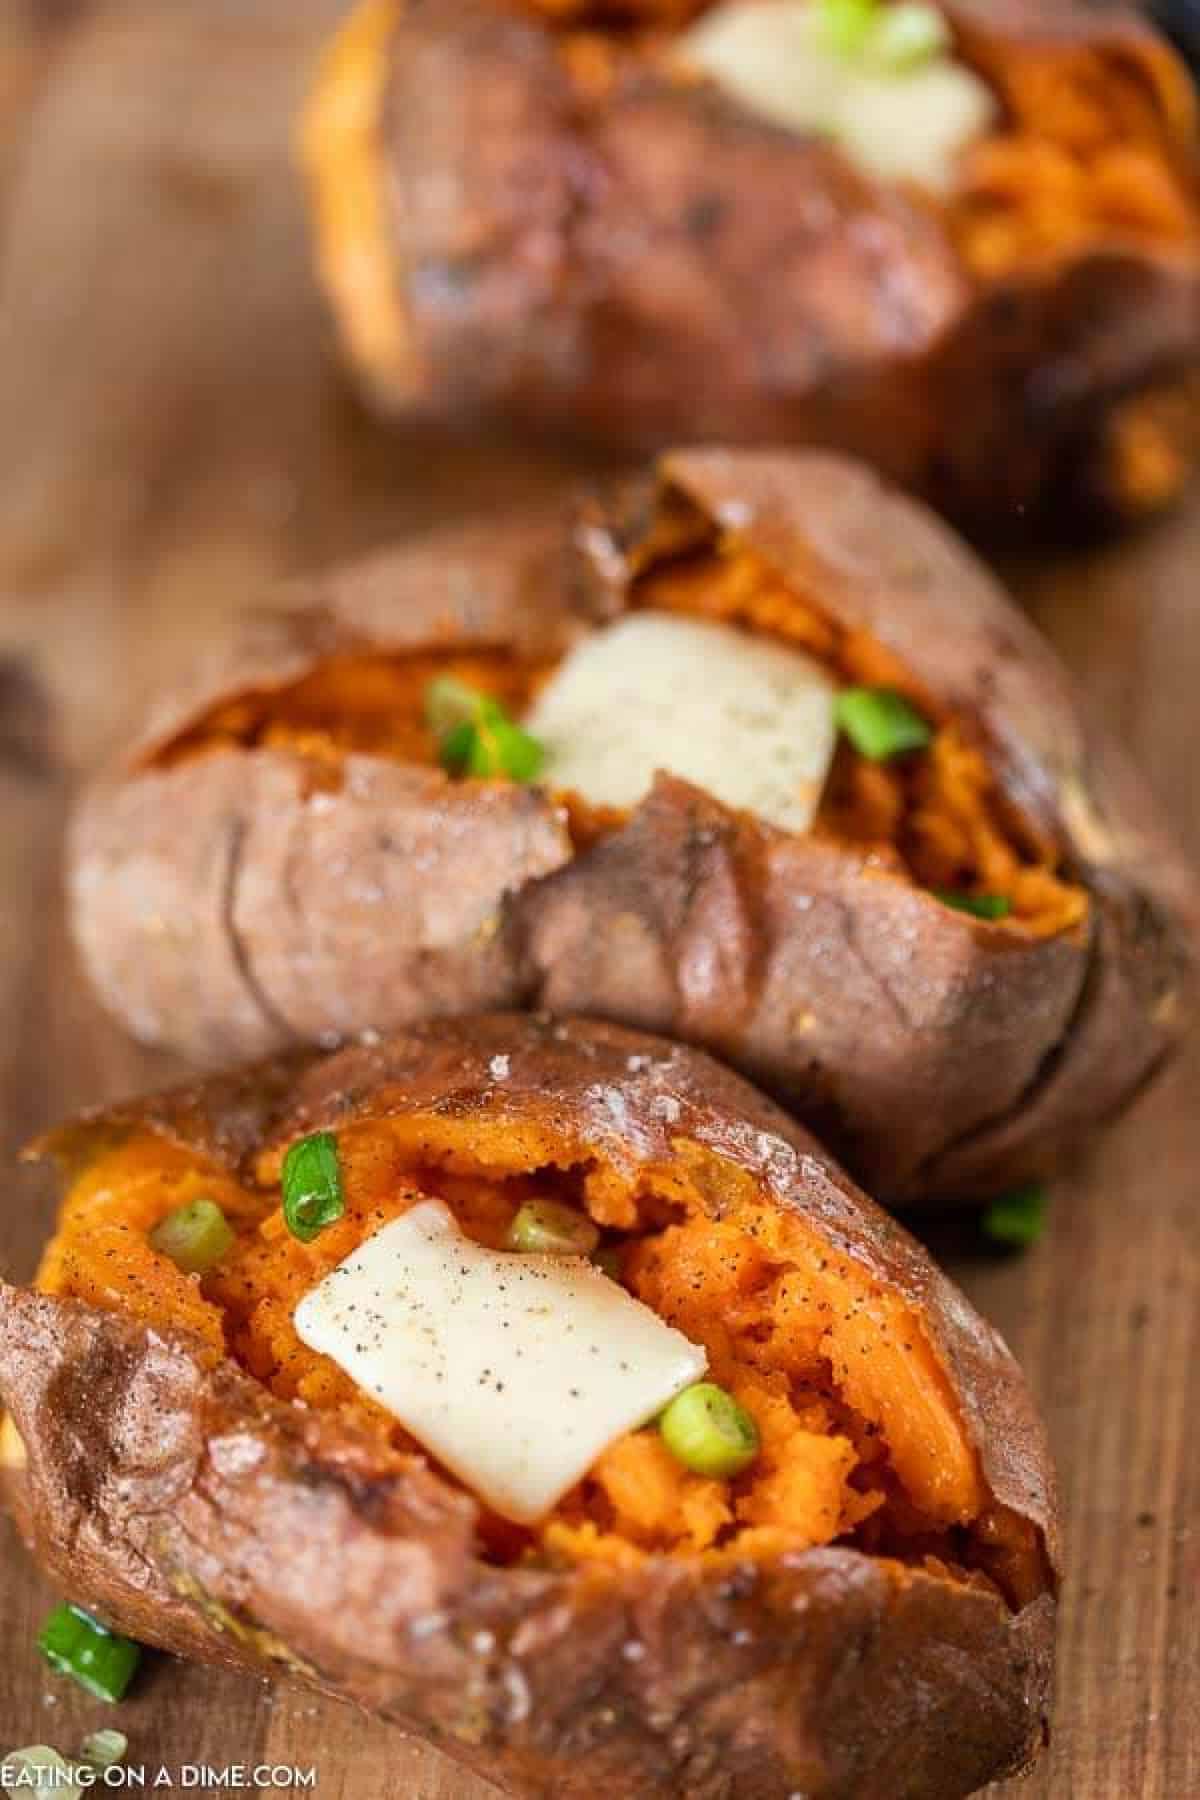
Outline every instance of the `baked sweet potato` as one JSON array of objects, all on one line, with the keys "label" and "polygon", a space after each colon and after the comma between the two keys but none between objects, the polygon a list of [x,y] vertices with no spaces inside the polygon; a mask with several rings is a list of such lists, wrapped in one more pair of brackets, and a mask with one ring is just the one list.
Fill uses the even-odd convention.
[{"label": "baked sweet potato", "polygon": [[[72,1177],[34,1290],[0,1285],[0,1399],[9,1410],[2,1472],[9,1501],[36,1557],[71,1597],[114,1627],[185,1654],[303,1679],[419,1732],[513,1793],[565,1800],[597,1792],[710,1800],[959,1796],[1035,1756],[1046,1729],[1055,1612],[1056,1502],[1040,1425],[1012,1356],[910,1238],[860,1194],[813,1140],[741,1081],[699,1053],[603,1024],[495,1016],[427,1026],[384,1042],[277,1064],[87,1118],[47,1140]],[[741,1473],[722,1480],[684,1467],[654,1425],[618,1437],[548,1516],[520,1527],[496,1516],[416,1445],[393,1415],[298,1335],[297,1305],[360,1245],[433,1196],[450,1208],[467,1239],[499,1246],[518,1208],[539,1197],[595,1221],[613,1281],[708,1352],[710,1372],[755,1420],[759,1452]],[[319,1131],[335,1134],[345,1210],[306,1243],[284,1224],[279,1181],[289,1147]],[[188,1276],[154,1246],[163,1219],[200,1194],[220,1205],[234,1236],[217,1262]]]},{"label": "baked sweet potato", "polygon": [[[708,1046],[809,1121],[874,1191],[907,1204],[993,1191],[1052,1167],[1089,1126],[1114,1114],[1162,1064],[1189,1016],[1196,901],[1192,881],[1113,744],[1083,724],[1070,682],[1043,640],[943,526],[860,470],[822,454],[676,454],[608,510],[459,529],[315,583],[164,708],[155,727],[87,796],[74,826],[70,877],[75,932],[100,995],[136,1033],[211,1062],[482,1007],[534,1006],[609,1017]],[[577,653],[630,616],[704,619],[723,645],[802,646],[833,683],[876,683],[905,695],[929,726],[924,749],[875,763],[841,740],[810,831],[785,829],[666,772],[629,807],[599,808],[553,786],[447,776],[422,706],[431,679],[451,672],[522,710]],[[611,739],[634,744],[647,721],[634,704],[613,708]],[[750,729],[727,752],[730,767],[750,759]]]},{"label": "baked sweet potato", "polygon": [[[806,444],[856,453],[972,527],[1063,526],[1065,515],[1139,516],[1177,493],[1194,458],[1200,279],[1195,100],[1186,70],[1151,24],[1132,10],[1061,0],[966,0],[940,11],[951,41],[937,69],[982,116],[931,187],[891,169],[945,105],[905,74],[847,99],[850,127],[881,106],[866,164],[852,159],[831,118],[798,132],[709,72],[733,52],[697,42],[695,20],[727,36],[730,10],[683,0],[363,0],[328,53],[305,121],[302,146],[313,200],[318,265],[350,357],[375,399],[403,413],[497,420],[639,450],[677,441]],[[792,45],[803,0],[753,0],[756,38],[735,51],[777,110],[792,75],[820,101],[844,64],[838,55],[810,80]],[[867,4],[814,0],[813,15],[861,17]],[[963,109],[950,92],[951,129]]]}]

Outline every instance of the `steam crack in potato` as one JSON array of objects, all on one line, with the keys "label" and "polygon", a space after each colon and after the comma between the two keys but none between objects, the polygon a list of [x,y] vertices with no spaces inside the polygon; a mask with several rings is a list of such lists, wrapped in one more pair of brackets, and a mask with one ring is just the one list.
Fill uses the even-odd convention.
[{"label": "steam crack in potato", "polygon": [[[615,1027],[518,1015],[445,1022],[333,1054],[295,1057],[84,1119],[40,1146],[63,1157],[67,1190],[33,1290],[0,1285],[0,1401],[28,1455],[0,1458],[0,1483],[39,1559],[82,1605],[141,1640],[259,1672],[280,1667],[441,1743],[514,1794],[580,1800],[603,1778],[618,1793],[831,1796],[916,1792],[953,1800],[1037,1753],[1049,1694],[1057,1548],[1053,1485],[1040,1428],[1012,1358],[906,1234],[869,1203],[810,1138],[745,1084],[695,1051]],[[535,1200],[591,1219],[612,1272],[588,1277],[703,1349],[708,1375],[754,1421],[756,1453],[723,1476],[693,1472],[654,1423],[618,1434],[546,1516],[521,1525],[500,1517],[413,1442],[395,1416],[296,1331],[296,1311],[350,1258],[408,1217],[433,1211],[491,1254],[510,1240],[516,1215]],[[278,1183],[289,1148],[318,1131],[335,1137],[344,1212],[311,1240],[287,1230]],[[218,1261],[190,1278],[157,1246],[162,1221],[204,1194],[231,1233]]]},{"label": "steam crack in potato", "polygon": [[[365,0],[330,46],[305,117],[302,154],[312,200],[316,260],[350,358],[370,395],[389,411],[487,421],[645,451],[684,441],[821,446],[857,455],[981,531],[1059,530],[1070,521],[1140,517],[1178,495],[1195,460],[1196,313],[1200,282],[1196,107],[1188,72],[1150,22],[1131,8],[1006,0],[922,6],[924,54],[895,69],[886,48],[915,6],[754,0],[754,4],[597,6],[455,0],[434,9]],[[828,46],[837,22],[867,31],[863,44]]]},{"label": "steam crack in potato", "polygon": [[[139,1035],[212,1060],[497,1006],[540,1006],[619,1019],[707,1045],[776,1092],[885,1195],[910,1202],[968,1197],[1046,1173],[1090,1125],[1110,1116],[1160,1066],[1188,1019],[1194,883],[1112,746],[1083,725],[1065,673],[982,568],[931,518],[853,466],[824,456],[707,452],[667,457],[654,477],[569,521],[558,510],[449,531],[310,586],[210,671],[93,787],[72,828],[73,927],[100,995]],[[425,709],[430,686],[447,678],[549,737],[543,773],[534,781],[447,775]],[[696,660],[686,682],[637,647],[682,637]],[[617,701],[595,704],[596,659]],[[830,720],[844,720],[830,760]]]}]

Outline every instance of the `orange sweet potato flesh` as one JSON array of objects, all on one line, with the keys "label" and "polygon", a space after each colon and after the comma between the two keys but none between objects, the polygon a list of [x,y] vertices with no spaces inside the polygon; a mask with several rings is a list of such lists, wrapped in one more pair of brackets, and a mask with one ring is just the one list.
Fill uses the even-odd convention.
[{"label": "orange sweet potato flesh", "polygon": [[[45,1572],[106,1622],[147,1642],[261,1675],[280,1671],[419,1733],[521,1800],[689,1794],[696,1800],[891,1800],[898,1792],[954,1800],[1028,1764],[1044,1742],[1053,1660],[1057,1510],[1043,1433],[1012,1356],[909,1236],[869,1202],[808,1134],[730,1072],[694,1050],[611,1025],[510,1014],[434,1023],[327,1055],[294,1055],[82,1119],[45,1144],[70,1170],[70,1192],[37,1289],[0,1284],[0,1488]],[[328,1261],[416,1192],[444,1195],[467,1229],[494,1242],[521,1193],[548,1192],[588,1208],[621,1251],[623,1280],[706,1342],[717,1373],[755,1408],[764,1444],[757,1468],[725,1487],[677,1471],[651,1428],[617,1441],[535,1537],[505,1528],[288,1335],[288,1308]],[[306,1248],[280,1232],[279,1172],[288,1145],[315,1129],[337,1134],[348,1206],[346,1218]],[[186,1284],[145,1245],[154,1219],[199,1190],[221,1200],[237,1240],[219,1269]]]},{"label": "orange sweet potato flesh", "polygon": [[[1152,90],[1134,58],[1123,63],[1106,46],[1031,44],[1014,57],[974,27],[968,11],[960,23],[959,50],[986,78],[1003,110],[1002,122],[969,152],[947,201],[949,228],[966,263],[981,278],[997,278],[1118,234],[1160,247],[1193,245],[1200,231],[1194,176],[1181,162],[1175,138],[1190,126],[1186,88],[1175,87],[1176,112],[1164,120],[1161,91]],[[611,85],[621,65],[634,55],[654,54],[667,38],[713,7],[704,0],[637,0],[614,6],[588,0],[521,0],[509,10],[529,12],[558,32],[561,52],[581,89],[593,96]],[[330,82],[368,82],[386,43],[387,28],[401,16],[401,0],[362,0],[347,26],[341,55],[330,60]],[[346,229],[359,216],[354,204],[345,206]]]},{"label": "orange sweet potato flesh", "polygon": [[[840,628],[822,609],[818,598],[800,593],[732,535],[669,562],[642,580],[634,604],[701,617],[797,645],[822,660],[843,684],[887,687],[903,693],[935,726],[930,749],[888,764],[871,763],[842,742],[817,823],[818,831],[838,841],[871,848],[926,888],[1001,896],[1010,903],[1009,925],[1045,937],[1080,924],[1088,911],[1084,891],[1058,874],[1055,852],[1004,805],[984,753],[894,655],[868,633]],[[291,750],[333,766],[355,751],[433,767],[438,743],[425,718],[425,694],[434,678],[447,675],[494,696],[518,717],[551,671],[550,663],[522,661],[499,651],[469,656],[346,654],[329,657],[294,685],[269,693],[245,695],[217,707],[162,752],[155,761],[166,768],[199,753],[233,746]],[[593,808],[578,795],[563,795],[575,848],[583,849],[626,822],[620,811]]]},{"label": "orange sweet potato flesh", "polygon": [[286,748],[336,763],[345,753],[356,751],[429,766],[437,764],[437,741],[425,718],[425,694],[433,679],[448,676],[499,699],[512,710],[520,711],[533,695],[540,672],[536,665],[516,661],[508,652],[464,655],[413,654],[402,658],[347,652],[324,659],[312,673],[280,692],[268,695],[243,695],[214,709],[198,726],[172,743],[160,760],[164,767],[204,750],[238,747]]},{"label": "orange sweet potato flesh", "polygon": [[866,632],[839,628],[822,610],[818,599],[800,593],[728,533],[705,552],[651,573],[642,584],[642,603],[702,616],[779,636],[822,657],[846,684],[885,687],[902,692],[937,729],[929,750],[890,764],[871,763],[843,744],[817,826],[837,839],[894,850],[917,884],[931,888],[975,890],[1008,898],[1014,920],[1045,935],[1077,925],[1086,912],[1086,898],[1078,888],[1056,876],[1056,861],[1003,803],[983,752],[893,653]]},{"label": "orange sweet potato flesh", "polygon": [[[906,1204],[968,1199],[1051,1173],[1086,1132],[1138,1093],[1176,1045],[1190,1015],[1195,884],[1150,800],[1035,629],[942,524],[856,466],[824,455],[713,451],[680,453],[570,515],[557,507],[451,527],[300,587],[162,696],[156,720],[92,784],[73,822],[69,859],[73,930],[98,993],[135,1034],[209,1064],[499,1007],[620,1019],[713,1050],[811,1122],[876,1192]],[[746,630],[790,636],[848,678],[901,686],[935,732],[929,749],[880,767],[840,748],[816,831],[786,834],[666,776],[624,820],[534,785],[452,778],[437,766],[422,712],[429,677],[448,669],[500,694],[513,711],[586,633],[645,605],[681,605]],[[1007,894],[1013,910],[1000,922],[951,909],[938,892]]]},{"label": "orange sweet potato flesh", "polygon": [[[384,1120],[346,1132],[340,1147],[347,1212],[310,1244],[298,1241],[285,1227],[277,1186],[244,1186],[152,1133],[137,1133],[100,1155],[69,1191],[37,1277],[42,1290],[126,1313],[157,1329],[193,1331],[217,1356],[226,1352],[281,1398],[329,1410],[401,1451],[415,1448],[401,1427],[331,1362],[302,1344],[291,1320],[301,1297],[372,1233],[430,1194],[448,1201],[467,1235],[500,1249],[518,1205],[530,1197],[578,1198],[615,1231],[628,1290],[708,1351],[711,1376],[734,1393],[759,1425],[763,1452],[748,1473],[730,1484],[693,1475],[669,1455],[653,1427],[617,1441],[536,1535],[548,1552],[613,1560],[649,1550],[764,1555],[853,1539],[864,1521],[898,1548],[977,1521],[986,1504],[982,1480],[951,1393],[912,1309],[886,1294],[717,1164],[674,1169],[637,1196],[592,1183],[580,1167],[512,1171],[512,1145],[478,1121],[470,1131],[423,1128],[418,1162],[403,1130]],[[233,1248],[202,1281],[187,1277],[149,1242],[151,1229],[174,1208],[203,1195],[217,1200],[237,1235]],[[702,1211],[701,1183],[726,1186],[723,1217],[715,1224]],[[491,1523],[492,1538],[510,1550],[528,1539]]]},{"label": "orange sweet potato flesh", "polygon": [[1200,258],[1195,101],[1186,69],[1146,19],[1120,6],[1089,8],[1073,0],[966,0],[946,6],[958,55],[993,88],[1001,118],[965,157],[945,198],[863,178],[834,148],[770,126],[671,63],[672,40],[704,6],[695,0],[515,0],[509,5],[466,0],[430,11],[394,0],[365,0],[352,13],[324,61],[303,130],[320,272],[352,360],[376,399],[398,411],[485,416],[643,450],[674,440],[817,444],[855,453],[981,529],[1061,528],[1064,513],[1136,517],[1175,497],[1195,459],[1195,315]]},{"label": "orange sweet potato flesh", "polygon": [[1195,244],[1199,226],[1194,172],[1178,156],[1171,127],[1191,125],[1189,94],[1180,90],[1184,117],[1164,117],[1160,94],[1150,88],[1132,60],[1123,61],[1100,46],[1079,46],[1007,58],[967,28],[964,41],[1005,107],[1004,126],[969,152],[952,203],[952,227],[967,263],[983,278],[999,277],[1114,235],[1169,249]]}]

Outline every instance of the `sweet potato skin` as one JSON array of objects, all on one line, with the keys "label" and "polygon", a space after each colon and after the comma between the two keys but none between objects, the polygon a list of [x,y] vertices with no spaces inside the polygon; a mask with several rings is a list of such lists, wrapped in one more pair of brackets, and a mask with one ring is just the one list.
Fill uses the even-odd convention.
[{"label": "sweet potato skin", "polygon": [[758,831],[683,784],[663,779],[626,828],[522,896],[521,913],[541,1004],[614,1016],[705,1044],[749,1072],[803,1115],[875,1191],[908,1203],[1000,1189],[1053,1167],[1093,1124],[1135,1095],[1169,1054],[1192,1006],[1197,897],[1193,875],[1166,838],[1148,797],[1114,745],[1087,725],[1067,674],[1038,633],[945,527],[862,471],[831,457],[709,450],[670,455],[661,461],[659,494],[632,498],[627,519],[591,542],[602,584],[621,606],[663,491],[683,494],[704,516],[723,522],[799,591],[816,592],[837,623],[872,634],[936,697],[979,732],[1004,792],[1058,844],[1092,901],[1086,931],[1025,943],[983,921],[951,919],[937,903],[840,846]]},{"label": "sweet potato skin", "polygon": [[518,787],[460,787],[437,769],[407,768],[379,757],[348,757],[335,784],[323,783],[301,755],[266,748],[218,750],[173,766],[151,767],[153,755],[213,703],[233,693],[268,692],[298,678],[336,651],[429,649],[498,644],[534,655],[566,649],[573,626],[569,533],[553,512],[435,534],[410,554],[380,557],[296,591],[286,610],[249,617],[238,642],[219,644],[181,690],[164,698],[136,746],[96,783],[75,819],[69,859],[72,914],[81,955],[103,999],[142,1039],[172,1043],[208,1064],[444,1013],[519,1004],[522,990],[503,902],[508,891],[559,866],[571,852],[565,822],[548,798]]},{"label": "sweet potato skin", "polygon": [[[978,1194],[1051,1169],[1089,1127],[1121,1107],[1164,1061],[1188,1020],[1197,906],[1193,882],[1117,750],[1084,724],[1071,682],[1043,641],[947,529],[859,468],[819,453],[676,453],[614,502],[585,508],[573,523],[525,520],[437,537],[307,588],[183,695],[165,703],[151,732],[93,788],[74,823],[70,876],[75,934],[102,998],[140,1035],[209,1062],[480,1007],[514,1004],[604,1015],[705,1045],[748,1073],[816,1127],[875,1192],[908,1205]],[[236,748],[156,764],[214,701],[293,680],[336,649],[504,646],[548,656],[626,605],[664,493],[727,527],[845,626],[871,632],[981,738],[1007,795],[1051,839],[1092,898],[1086,927],[1039,940],[955,913],[851,847],[770,830],[665,777],[620,830],[574,855],[552,801],[535,790],[514,794],[362,757],[338,791],[312,794],[299,756]],[[256,812],[256,796],[281,788],[293,807]],[[424,845],[436,875],[403,852]]]},{"label": "sweet potato skin", "polygon": [[[361,66],[377,66],[350,127],[340,58],[313,99],[305,141],[321,268],[348,349],[370,393],[387,409],[476,421],[481,417],[643,452],[680,440],[825,446],[860,456],[973,527],[1062,527],[1065,513],[1118,516],[1155,502],[1126,486],[1107,449],[1110,426],[1131,397],[1180,382],[1196,368],[1200,338],[1200,243],[1149,245],[1117,231],[986,280],[966,268],[944,215],[893,187],[858,175],[833,148],[764,123],[708,85],[675,81],[636,57],[595,97],[577,92],[549,29],[484,0],[376,2]],[[987,73],[1049,57],[1136,82],[1173,163],[1194,188],[1197,141],[1189,78],[1165,42],[1135,13],[1066,1],[1039,8],[1008,0],[949,9],[967,55]],[[350,162],[360,183],[358,205],[346,197]]]},{"label": "sweet potato skin", "polygon": [[[0,1468],[8,1500],[38,1559],[76,1600],[150,1643],[253,1670],[281,1670],[417,1730],[515,1795],[583,1797],[602,1779],[621,1795],[678,1794],[705,1800],[782,1800],[785,1795],[952,1798],[1025,1763],[1044,1736],[1052,1658],[1056,1521],[1053,1481],[1039,1424],[1011,1355],[901,1229],[870,1204],[810,1138],[740,1080],[695,1052],[606,1025],[497,1016],[424,1028],[324,1058],[300,1058],[81,1121],[50,1144],[69,1162],[86,1158],[98,1133],[146,1124],[237,1171],[263,1146],[365,1117],[489,1111],[636,1175],[689,1138],[751,1173],[778,1206],[798,1209],[817,1233],[917,1306],[995,1498],[1038,1528],[1047,1557],[1043,1590],[1015,1612],[990,1593],[835,1547],[732,1570],[656,1556],[636,1568],[495,1568],[474,1557],[474,1502],[418,1462],[382,1471],[374,1445],[333,1420],[282,1403],[193,1343],[66,1300],[0,1286],[0,1392],[24,1449]],[[496,1055],[508,1058],[503,1083],[491,1071]]]}]

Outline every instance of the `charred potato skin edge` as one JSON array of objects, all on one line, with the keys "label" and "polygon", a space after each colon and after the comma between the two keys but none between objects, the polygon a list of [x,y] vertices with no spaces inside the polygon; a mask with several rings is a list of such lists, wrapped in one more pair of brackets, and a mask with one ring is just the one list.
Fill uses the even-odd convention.
[{"label": "charred potato skin edge", "polygon": [[[1084,723],[1075,687],[1043,640],[947,528],[859,467],[823,453],[708,451],[668,454],[652,479],[622,484],[577,510],[452,530],[297,590],[293,602],[162,706],[150,733],[96,783],[74,819],[69,867],[74,933],[101,997],[138,1034],[210,1063],[476,1008],[517,1005],[600,1015],[702,1044],[736,1065],[812,1124],[875,1193],[904,1205],[963,1200],[1053,1170],[1093,1125],[1132,1099],[1169,1057],[1194,1008],[1195,883],[1118,749]],[[300,758],[276,751],[222,751],[159,769],[151,760],[220,698],[287,684],[334,650],[501,646],[549,657],[627,605],[666,497],[733,533],[841,623],[871,631],[984,743],[1007,797],[1055,844],[1091,898],[1089,927],[1035,942],[953,912],[851,847],[770,831],[681,782],[664,778],[619,831],[574,855],[551,797],[525,789],[505,795],[361,755],[315,819]],[[439,849],[440,882],[402,886],[413,861],[393,854],[404,837]],[[446,917],[445,893],[465,908],[465,936],[426,943],[411,922]],[[322,854],[355,862],[356,888],[378,897],[354,908],[325,876]],[[290,806],[251,803],[282,782]],[[939,1109],[912,1106],[914,1091],[939,1092]]]},{"label": "charred potato skin edge", "polygon": [[[144,1641],[237,1668],[282,1672],[398,1720],[518,1795],[583,1797],[601,1777],[622,1793],[674,1792],[715,1800],[772,1800],[797,1789],[823,1796],[957,1795],[1028,1762],[1044,1738],[1052,1662],[1057,1507],[1041,1427],[1011,1355],[895,1223],[874,1208],[798,1126],[704,1055],[605,1025],[517,1017],[435,1025],[326,1058],[296,1059],[92,1116],[35,1148],[78,1164],[93,1135],[147,1126],[237,1171],[256,1146],[366,1116],[472,1105],[490,1087],[489,1064],[502,1045],[511,1069],[497,1104],[629,1166],[667,1156],[682,1133],[751,1171],[779,1205],[798,1208],[837,1249],[902,1290],[918,1311],[956,1395],[993,1496],[1036,1524],[1048,1556],[1044,1592],[1015,1614],[992,1595],[836,1548],[713,1571],[660,1556],[631,1572],[487,1568],[472,1556],[473,1502],[419,1464],[381,1476],[368,1443],[334,1421],[282,1403],[195,1344],[74,1302],[0,1286],[0,1400],[13,1414],[28,1460],[0,1469],[8,1502],[39,1562],[75,1599]],[[621,1092],[633,1129],[616,1131],[599,1090]],[[669,1127],[655,1103],[667,1092],[681,1109]],[[939,1696],[921,1715],[913,1698],[921,1691]]]},{"label": "charred potato skin edge", "polygon": [[[875,636],[985,748],[1002,792],[1057,848],[1091,901],[1087,933],[1022,944],[978,921],[950,920],[935,898],[855,864],[853,852],[804,839],[774,837],[764,866],[757,838],[747,847],[730,813],[696,791],[664,779],[621,833],[529,890],[523,909],[540,976],[539,998],[556,1009],[612,1015],[616,997],[626,1020],[706,1044],[796,1109],[877,1193],[909,1205],[994,1191],[1057,1167],[1093,1125],[1133,1100],[1169,1058],[1194,1015],[1200,900],[1193,872],[1168,836],[1151,797],[1115,743],[1087,719],[1071,678],[1040,634],[948,527],[860,467],[830,455],[712,450],[667,453],[650,481],[628,483],[615,507],[588,515],[580,531],[597,575],[596,611],[621,611],[634,579],[653,558],[653,524],[671,496],[747,545],[800,592],[813,592],[836,624]],[[723,993],[690,1001],[688,969],[696,948],[695,920],[721,946]],[[925,1078],[940,1095],[941,1137],[918,1142],[898,1073],[917,1091],[926,1048]],[[864,1008],[874,994],[873,1030],[863,1043],[826,1044],[821,1023],[853,1008],[861,984]],[[842,944],[832,967],[812,947],[825,930]],[[621,963],[640,945],[635,985],[620,986]],[[915,930],[923,962],[903,954],[904,939]],[[951,938],[965,953],[947,969],[944,946]],[[989,1017],[985,995],[998,990],[1008,1001]],[[806,910],[797,921],[787,911],[799,894]],[[902,950],[893,960],[880,950],[895,938]]]},{"label": "charred potato skin edge", "polygon": [[[987,280],[968,273],[943,222],[893,187],[857,176],[834,154],[764,123],[710,87],[681,86],[643,69],[619,85],[597,114],[576,108],[546,26],[473,0],[435,8],[408,0],[379,41],[387,41],[387,68],[359,91],[360,119],[348,127],[344,100],[315,89],[301,152],[312,196],[318,263],[349,356],[367,393],[385,411],[475,422],[481,417],[651,453],[674,441],[810,444],[857,455],[981,534],[1063,530],[1065,519],[1111,525],[1163,504],[1163,496],[1123,490],[1106,443],[1129,400],[1184,390],[1200,370],[1200,244],[1142,246],[1117,232]],[[1024,55],[1098,56],[1124,77],[1134,70],[1160,124],[1167,160],[1194,196],[1200,167],[1194,98],[1187,73],[1167,42],[1132,10],[1006,0],[1002,8],[968,2],[947,8],[967,58],[984,71]],[[359,242],[345,255],[341,156],[351,154],[362,189]],[[797,216],[773,243],[755,204],[760,191],[791,197]],[[506,188],[476,148],[497,130],[519,176]],[[666,211],[638,181],[629,143],[669,185]],[[854,251],[864,217],[887,242],[882,271]],[[627,269],[609,245],[637,242],[654,277]],[[554,244],[553,273],[512,246]],[[889,309],[885,278],[910,296],[904,315]],[[810,299],[833,285],[843,296],[835,308]],[[804,206],[831,221],[813,237]],[[1197,445],[1181,438],[1175,452],[1191,465]],[[437,125],[409,127],[434,105]],[[326,82],[346,66],[331,52]],[[785,260],[808,237],[798,269]],[[459,196],[430,205],[432,190]]]}]

